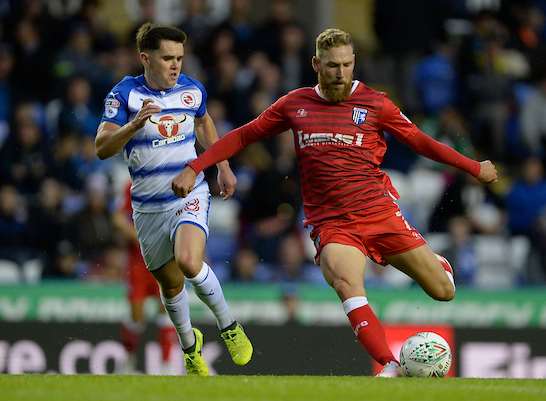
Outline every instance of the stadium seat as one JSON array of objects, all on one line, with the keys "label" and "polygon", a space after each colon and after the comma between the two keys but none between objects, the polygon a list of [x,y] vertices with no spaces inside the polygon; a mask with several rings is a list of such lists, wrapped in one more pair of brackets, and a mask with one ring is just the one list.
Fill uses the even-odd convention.
[{"label": "stadium seat", "polygon": [[510,265],[514,274],[519,275],[523,274],[527,264],[531,247],[529,239],[525,237],[521,236],[517,236],[510,239]]},{"label": "stadium seat", "polygon": [[33,259],[25,262],[22,266],[22,273],[25,283],[29,283],[32,284],[41,282],[41,277],[43,269],[43,263],[38,259]]},{"label": "stadium seat", "polygon": [[445,181],[441,173],[431,170],[421,168],[413,171],[408,175],[409,192],[415,194],[413,200],[411,207],[414,223],[419,230],[424,230],[427,226],[430,215],[443,192],[445,187]]},{"label": "stadium seat", "polygon": [[476,249],[479,269],[476,278],[476,286],[483,288],[509,288],[514,285],[515,275],[510,262],[511,253],[510,240],[502,236],[479,235],[475,237],[476,239]]},{"label": "stadium seat", "polygon": [[213,197],[211,199],[209,222],[210,231],[215,233],[230,234],[232,235],[238,232],[239,226],[238,218],[239,208],[239,203],[233,199],[223,200],[221,198]]},{"label": "stadium seat", "polygon": [[12,261],[6,260],[0,260],[0,284],[6,284],[19,283],[21,280],[21,273],[18,264]]}]

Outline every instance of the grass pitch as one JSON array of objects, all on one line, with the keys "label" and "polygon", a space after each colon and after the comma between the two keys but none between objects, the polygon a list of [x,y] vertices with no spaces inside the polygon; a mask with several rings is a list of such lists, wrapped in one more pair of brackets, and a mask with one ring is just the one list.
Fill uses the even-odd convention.
[{"label": "grass pitch", "polygon": [[327,376],[220,376],[204,378],[161,376],[123,376],[111,375],[103,376],[81,375],[73,376],[51,375],[0,375],[0,401],[152,401],[188,400],[225,401],[255,401],[259,400],[300,401],[330,400],[341,401],[355,400],[372,401],[504,401],[546,401],[546,380],[500,379],[420,379],[412,378],[380,379],[371,377]]}]

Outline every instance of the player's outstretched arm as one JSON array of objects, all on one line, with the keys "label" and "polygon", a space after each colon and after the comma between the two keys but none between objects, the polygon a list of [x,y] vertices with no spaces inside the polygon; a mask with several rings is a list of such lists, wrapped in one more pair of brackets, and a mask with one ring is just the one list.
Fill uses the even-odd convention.
[{"label": "player's outstretched arm", "polygon": [[[195,119],[195,130],[198,141],[202,145],[204,149],[208,149],[213,144],[218,141],[217,131],[213,121],[207,111],[203,116]],[[225,200],[232,196],[235,191],[237,180],[229,165],[229,161],[225,160],[217,163],[218,173],[217,179],[220,190],[220,195]]]},{"label": "player's outstretched arm", "polygon": [[99,159],[106,159],[118,153],[129,140],[133,137],[135,133],[145,125],[147,119],[153,114],[157,113],[161,110],[159,106],[153,104],[153,100],[145,100],[142,107],[133,120],[122,126],[104,120],[98,127],[95,143],[96,154]]},{"label": "player's outstretched arm", "polygon": [[283,109],[287,96],[278,100],[255,119],[241,127],[232,130],[219,140],[214,143],[203,153],[196,159],[189,163],[187,167],[172,181],[172,188],[175,194],[184,198],[191,190],[195,182],[196,175],[208,167],[228,159],[250,144],[266,137],[278,134],[290,128],[284,116]]}]

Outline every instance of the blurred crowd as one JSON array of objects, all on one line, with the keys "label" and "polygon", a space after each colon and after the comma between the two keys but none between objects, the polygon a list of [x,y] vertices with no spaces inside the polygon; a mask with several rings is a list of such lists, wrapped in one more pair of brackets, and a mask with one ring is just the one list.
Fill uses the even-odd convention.
[{"label": "blurred crowd", "polygon": [[[283,94],[297,87],[314,85],[316,79],[310,64],[316,34],[325,27],[304,25],[295,11],[295,0],[270,0],[264,18],[256,20],[251,0],[127,0],[118,2],[125,8],[126,29],[121,33],[100,13],[104,0],[52,1],[48,0],[0,1],[0,259],[22,266],[39,261],[41,279],[122,280],[125,269],[127,243],[114,227],[113,215],[119,208],[128,176],[121,157],[99,162],[94,151],[94,134],[102,116],[104,95],[124,76],[142,73],[134,45],[135,30],[145,21],[169,21],[189,34],[182,70],[202,81],[208,92],[208,109],[221,135],[253,118]],[[511,286],[545,284],[546,271],[546,30],[546,0],[508,1],[428,1],[380,0],[372,8],[377,48],[357,45],[355,78],[388,93],[410,118],[427,133],[475,159],[496,161],[503,179],[493,186],[480,186],[473,178],[418,157],[387,134],[389,149],[384,165],[402,196],[400,204],[406,216],[456,267],[458,284],[473,286]],[[207,258],[223,281],[284,283],[288,297],[296,283],[322,283],[319,269],[312,265],[313,251],[304,228],[295,154],[290,132],[251,146],[231,161],[239,182],[235,199],[225,202],[214,198]],[[372,266],[368,280],[373,285],[410,285],[388,270]],[[218,194],[213,168],[207,173],[213,194]]]}]

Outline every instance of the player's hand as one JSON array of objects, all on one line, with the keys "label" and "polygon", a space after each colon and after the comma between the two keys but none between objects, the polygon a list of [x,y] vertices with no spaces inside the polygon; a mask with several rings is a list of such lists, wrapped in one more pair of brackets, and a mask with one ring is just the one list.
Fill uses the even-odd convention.
[{"label": "player's hand", "polygon": [[133,127],[138,130],[142,128],[145,124],[147,119],[152,115],[161,111],[161,109],[158,105],[154,104],[152,99],[146,99],[143,101],[143,105],[132,121]]},{"label": "player's hand", "polygon": [[172,189],[175,194],[176,195],[183,198],[187,196],[193,189],[195,183],[196,175],[195,171],[190,167],[186,167],[183,171],[174,178],[172,182]]},{"label": "player's hand", "polygon": [[217,179],[220,190],[220,196],[225,200],[231,197],[235,191],[237,180],[234,174],[227,163],[219,169]]},{"label": "player's hand", "polygon": [[494,164],[489,160],[484,161],[480,162],[480,172],[477,178],[480,182],[485,183],[490,183],[498,181],[498,176],[496,168]]}]

